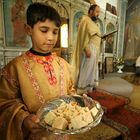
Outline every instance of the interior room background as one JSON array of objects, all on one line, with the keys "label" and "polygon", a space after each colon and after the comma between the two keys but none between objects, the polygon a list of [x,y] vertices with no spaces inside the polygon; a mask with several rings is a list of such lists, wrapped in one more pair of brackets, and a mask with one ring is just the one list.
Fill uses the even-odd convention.
[{"label": "interior room background", "polygon": [[[57,45],[54,49],[54,52],[63,57],[69,62],[71,58],[73,50],[75,46],[77,33],[77,27],[79,19],[83,14],[87,14],[88,9],[90,5],[90,0],[77,0],[76,5],[74,0],[15,0],[10,1],[8,0],[0,0],[0,22],[1,20],[0,29],[0,67],[2,67],[15,57],[23,53],[31,47],[30,38],[26,35],[24,30],[25,16],[25,12],[28,5],[33,2],[37,1],[46,3],[52,6],[60,13],[62,20],[62,25],[59,38]],[[124,56],[125,59],[131,59],[135,60],[138,55],[140,55],[140,51],[139,47],[140,41],[139,37],[140,33],[139,26],[140,26],[139,22],[140,4],[139,0],[103,0],[96,0],[96,2],[101,8],[101,12],[98,23],[100,27],[102,35],[103,34],[107,33],[113,30],[117,30],[119,31],[112,35],[105,41],[101,43],[101,60],[105,61],[104,57]],[[18,6],[19,9],[15,9],[14,6]]]}]

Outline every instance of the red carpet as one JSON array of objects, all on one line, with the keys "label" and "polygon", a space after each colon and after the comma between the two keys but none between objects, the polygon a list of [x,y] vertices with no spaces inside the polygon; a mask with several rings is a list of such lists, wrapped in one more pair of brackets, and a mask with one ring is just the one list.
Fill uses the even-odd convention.
[{"label": "red carpet", "polygon": [[89,96],[95,100],[96,100],[104,107],[107,112],[108,113],[112,113],[112,111],[116,111],[114,110],[120,108],[129,103],[129,100],[128,99],[121,96],[115,95],[113,95],[107,92],[103,91],[93,91],[93,93],[89,93],[88,96]]},{"label": "red carpet", "polygon": [[[129,132],[128,136],[131,137],[132,140],[140,140],[140,110],[138,111],[134,111],[134,109],[132,110],[129,108],[120,108],[122,109],[117,109],[119,110],[110,114],[108,113],[105,115],[107,118],[116,122],[123,125],[128,128]],[[126,132],[122,131],[124,130],[119,130],[125,135],[126,135]],[[114,126],[110,123],[109,125],[110,125]],[[108,120],[107,122],[109,122]],[[117,130],[117,127],[116,128]]]},{"label": "red carpet", "polygon": [[121,132],[122,134],[123,135],[132,139],[133,140],[140,140],[140,110],[127,106],[124,105],[127,103],[127,99],[123,98],[125,97],[115,96],[110,94],[102,91],[94,91],[94,92],[89,94],[89,96],[96,100],[98,100],[103,107],[104,105],[107,110],[107,112],[105,112],[103,119],[103,121],[114,128],[115,128]]}]

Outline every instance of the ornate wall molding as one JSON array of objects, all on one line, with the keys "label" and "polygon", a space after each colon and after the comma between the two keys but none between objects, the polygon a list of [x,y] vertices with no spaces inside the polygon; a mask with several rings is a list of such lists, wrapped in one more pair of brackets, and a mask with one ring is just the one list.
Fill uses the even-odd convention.
[{"label": "ornate wall molding", "polygon": [[69,16],[68,11],[67,9],[61,0],[33,0],[33,2],[42,2],[47,4],[51,6],[57,10],[61,17],[67,18],[68,20]]}]

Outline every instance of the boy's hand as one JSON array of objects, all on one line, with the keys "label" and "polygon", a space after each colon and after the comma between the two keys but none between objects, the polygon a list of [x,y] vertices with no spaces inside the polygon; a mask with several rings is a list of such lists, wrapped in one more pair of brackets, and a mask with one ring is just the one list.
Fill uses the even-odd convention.
[{"label": "boy's hand", "polygon": [[49,140],[50,138],[50,136],[46,130],[46,132],[44,131],[39,131],[35,133],[31,133],[28,139],[29,140]]},{"label": "boy's hand", "polygon": [[49,132],[46,131],[48,130],[46,130],[41,126],[39,124],[39,119],[36,115],[32,114],[31,114],[25,118],[23,124],[24,128],[30,132],[29,140],[43,140],[41,139],[46,138],[45,140],[47,140],[47,136],[48,138],[49,136]]},{"label": "boy's hand", "polygon": [[44,129],[37,123],[39,123],[39,119],[36,115],[32,114],[31,114],[25,118],[23,123],[24,127],[25,128],[27,128],[25,129],[33,133],[34,133],[35,130],[35,133],[37,129]]}]

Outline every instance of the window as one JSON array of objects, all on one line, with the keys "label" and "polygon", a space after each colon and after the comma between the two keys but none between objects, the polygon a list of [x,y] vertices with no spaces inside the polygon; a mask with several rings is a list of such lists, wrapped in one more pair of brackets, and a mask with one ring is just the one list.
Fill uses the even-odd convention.
[{"label": "window", "polygon": [[61,47],[66,48],[68,48],[68,24],[66,23],[62,25],[60,31],[60,35],[61,37],[60,36],[61,40]]}]

